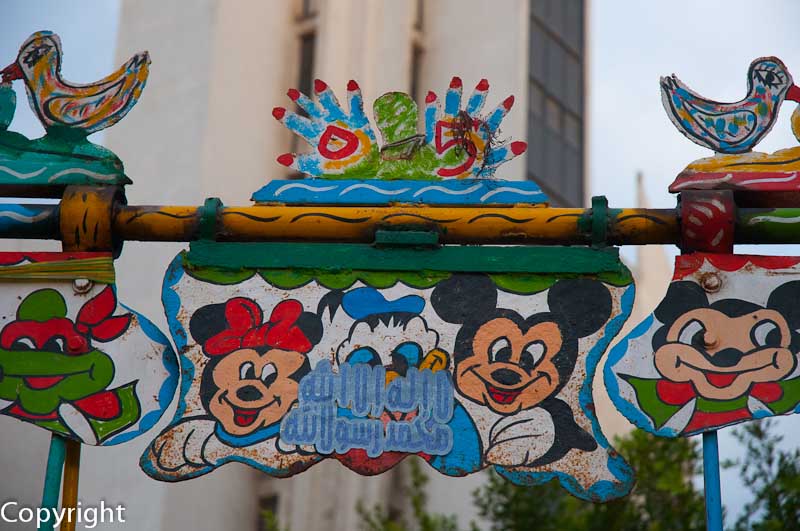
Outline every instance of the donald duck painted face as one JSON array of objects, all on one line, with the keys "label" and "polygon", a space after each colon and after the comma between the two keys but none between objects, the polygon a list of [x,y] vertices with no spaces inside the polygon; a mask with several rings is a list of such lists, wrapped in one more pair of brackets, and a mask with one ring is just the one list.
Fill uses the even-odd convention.
[{"label": "donald duck painted face", "polygon": [[339,346],[336,355],[339,364],[346,363],[352,365],[363,363],[373,366],[382,365],[386,368],[387,384],[398,376],[405,376],[409,368],[440,370],[447,368],[449,359],[448,354],[438,348],[439,334],[428,326],[421,314],[425,304],[424,298],[412,294],[390,302],[377,289],[365,287],[355,289],[344,294],[341,303],[343,310],[356,321],[351,327],[348,339]]}]

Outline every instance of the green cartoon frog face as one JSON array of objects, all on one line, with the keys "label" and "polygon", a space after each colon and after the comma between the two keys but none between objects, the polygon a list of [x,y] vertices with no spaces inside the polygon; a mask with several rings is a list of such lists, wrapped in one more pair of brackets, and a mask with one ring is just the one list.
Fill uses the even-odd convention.
[{"label": "green cartoon frog face", "polygon": [[66,317],[67,307],[63,297],[57,290],[47,288],[30,293],[19,306],[16,320],[7,324],[0,333],[0,398],[14,403],[10,413],[30,420],[43,420],[49,418],[62,403],[69,402],[80,409],[97,413],[114,404],[102,404],[109,399],[100,395],[96,401],[88,399],[108,387],[114,376],[114,363],[107,354],[91,346],[91,339],[107,341],[122,334],[130,322],[130,314],[109,317],[117,303],[111,289],[107,288],[83,306],[74,322]]}]

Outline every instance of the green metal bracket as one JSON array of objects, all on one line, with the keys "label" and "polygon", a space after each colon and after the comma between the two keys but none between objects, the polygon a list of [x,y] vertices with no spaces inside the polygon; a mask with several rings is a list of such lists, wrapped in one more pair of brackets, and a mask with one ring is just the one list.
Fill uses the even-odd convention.
[{"label": "green metal bracket", "polygon": [[591,244],[593,248],[601,248],[607,246],[609,227],[609,214],[608,201],[605,196],[592,196],[591,223]]},{"label": "green metal bracket", "polygon": [[200,213],[198,232],[198,236],[200,240],[208,240],[213,241],[216,237],[220,212],[223,206],[222,201],[216,197],[212,197],[206,199]]},{"label": "green metal bracket", "polygon": [[438,232],[423,228],[414,226],[410,227],[403,227],[399,229],[378,229],[375,234],[374,244],[379,247],[437,247],[439,244],[439,236]]}]

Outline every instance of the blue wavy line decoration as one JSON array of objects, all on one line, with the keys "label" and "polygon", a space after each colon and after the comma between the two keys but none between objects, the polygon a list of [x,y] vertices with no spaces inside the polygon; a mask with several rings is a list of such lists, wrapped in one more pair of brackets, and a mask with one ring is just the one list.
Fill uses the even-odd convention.
[{"label": "blue wavy line decoration", "polygon": [[251,199],[258,203],[359,205],[385,205],[391,203],[409,203],[455,205],[476,205],[545,204],[550,200],[534,181],[502,181],[486,179],[466,179],[439,181],[394,180],[390,181],[368,180],[303,179],[291,181],[272,181],[254,193]]}]

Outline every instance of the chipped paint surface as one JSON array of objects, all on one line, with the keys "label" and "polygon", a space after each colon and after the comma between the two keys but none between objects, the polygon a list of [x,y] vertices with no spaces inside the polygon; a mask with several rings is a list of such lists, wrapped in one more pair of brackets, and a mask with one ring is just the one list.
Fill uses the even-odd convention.
[{"label": "chipped paint surface", "polygon": [[[113,267],[109,253],[0,253],[0,357],[0,413],[36,425],[85,444],[110,445],[122,443],[142,434],[156,423],[171,401],[177,386],[178,370],[176,357],[166,337],[141,315],[118,302],[113,284]],[[106,284],[89,279],[106,279]]]},{"label": "chipped paint surface", "polygon": [[460,477],[491,465],[516,484],[538,484],[556,477],[571,494],[598,502],[627,494],[633,482],[632,471],[605,439],[594,414],[590,383],[603,351],[630,312],[634,289],[628,276],[620,282],[603,282],[586,275],[527,275],[369,271],[303,273],[281,269],[233,270],[195,266],[179,255],[169,268],[162,297],[185,377],[175,419],[148,447],[140,463],[147,474],[159,480],[178,481],[202,475],[230,461],[243,462],[275,476],[291,476],[326,458],[334,458],[358,473],[372,475],[388,470],[410,453],[417,453],[441,473]]},{"label": "chipped paint surface", "polygon": [[617,408],[635,425],[657,435],[672,437],[690,435],[757,418],[794,413],[800,404],[800,322],[796,308],[800,292],[800,258],[695,253],[676,257],[674,278],[664,299],[654,312],[612,350],[604,374],[606,387]]}]

